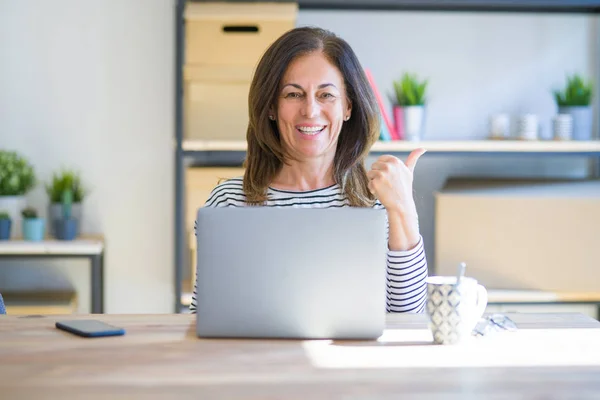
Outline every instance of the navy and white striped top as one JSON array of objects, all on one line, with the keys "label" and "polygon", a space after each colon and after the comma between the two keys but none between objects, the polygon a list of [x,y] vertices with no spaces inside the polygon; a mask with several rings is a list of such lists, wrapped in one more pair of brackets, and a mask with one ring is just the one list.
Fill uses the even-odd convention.
[{"label": "navy and white striped top", "polygon": [[[423,241],[421,237],[417,246],[409,251],[394,251],[388,250],[387,257],[387,312],[401,312],[420,313],[424,310],[426,299],[426,285],[425,280],[428,273]],[[273,207],[320,208],[349,207],[349,202],[337,183],[329,187],[305,192],[294,192],[279,190],[271,188],[268,189],[266,206]],[[223,182],[214,188],[205,204],[205,207],[239,207],[246,206],[242,183],[242,178],[234,178]],[[190,311],[196,312],[196,286],[195,284]],[[374,208],[384,208],[378,201]]]}]

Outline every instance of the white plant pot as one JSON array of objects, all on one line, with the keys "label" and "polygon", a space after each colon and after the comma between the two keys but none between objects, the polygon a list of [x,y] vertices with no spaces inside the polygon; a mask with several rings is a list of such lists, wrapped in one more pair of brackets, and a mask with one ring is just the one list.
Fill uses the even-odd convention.
[{"label": "white plant pot", "polygon": [[0,196],[0,211],[4,211],[8,213],[13,222],[12,221],[11,235],[11,239],[22,236],[21,212],[26,206],[26,200],[25,196]]},{"label": "white plant pot", "polygon": [[570,114],[572,117],[572,140],[592,140],[593,115],[591,106],[573,106],[571,107],[559,107],[559,114]]},{"label": "white plant pot", "polygon": [[409,141],[417,141],[421,140],[423,133],[424,126],[425,106],[407,106],[403,107],[404,111],[405,139]]}]

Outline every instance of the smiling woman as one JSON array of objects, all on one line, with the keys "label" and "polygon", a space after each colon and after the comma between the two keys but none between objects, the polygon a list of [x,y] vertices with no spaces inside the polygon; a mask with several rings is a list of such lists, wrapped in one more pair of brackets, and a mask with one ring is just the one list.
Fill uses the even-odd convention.
[{"label": "smiling woman", "polygon": [[[314,164],[319,163],[322,169],[330,168],[333,164],[336,147],[343,122],[349,119],[351,108],[346,96],[343,78],[338,70],[330,63],[322,52],[315,52],[298,58],[291,63],[283,78],[283,85],[275,114],[272,119],[277,121],[277,126],[285,149],[289,156],[294,159],[295,164],[310,161]],[[294,180],[280,174],[274,182],[284,187]],[[324,173],[328,178],[333,179],[332,174]],[[333,184],[332,180],[323,184]],[[292,171],[294,166],[290,165]]]},{"label": "smiling woman", "polygon": [[[273,185],[282,189],[307,190],[329,186],[335,182],[341,184],[352,206],[373,206],[375,198],[368,188],[364,164],[358,161],[364,159],[379,133],[379,120],[376,102],[357,58],[348,44],[330,32],[316,28],[302,27],[287,32],[267,49],[259,63],[250,88],[249,101],[250,114],[247,136],[248,146],[244,187],[249,203],[264,203],[267,186]],[[307,168],[315,173],[306,173]]]},{"label": "smiling woman", "polygon": [[[205,207],[230,207],[253,206],[311,208],[362,207],[385,208],[388,222],[387,285],[387,309],[391,312],[422,312],[425,306],[427,266],[412,189],[413,170],[424,149],[419,149],[410,154],[405,163],[390,155],[382,155],[367,172],[364,162],[370,148],[379,135],[379,111],[368,81],[356,56],[347,42],[328,31],[318,28],[302,27],[288,31],[268,48],[257,66],[249,92],[249,122],[247,130],[247,151],[244,176],[223,182],[214,189],[206,203]],[[196,290],[193,291],[191,310],[196,308]]]}]

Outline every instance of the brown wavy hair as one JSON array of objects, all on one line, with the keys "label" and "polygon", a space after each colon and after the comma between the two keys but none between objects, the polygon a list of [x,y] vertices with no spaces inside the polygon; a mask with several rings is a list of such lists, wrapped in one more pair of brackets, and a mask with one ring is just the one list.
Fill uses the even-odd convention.
[{"label": "brown wavy hair", "polygon": [[320,51],[340,71],[344,81],[347,99],[352,106],[351,118],[342,125],[334,158],[334,179],[341,187],[351,206],[360,207],[373,206],[375,199],[368,189],[368,180],[364,162],[371,146],[378,137],[380,127],[379,110],[374,95],[358,59],[348,43],[331,32],[320,28],[308,27],[300,27],[288,31],[279,38],[266,50],[258,64],[249,91],[249,122],[247,132],[247,151],[244,163],[245,170],[243,184],[243,188],[248,204],[261,205],[267,200],[267,189],[281,169],[288,156],[282,144],[276,121],[272,121],[268,118],[270,110],[276,109],[281,82],[289,64],[297,58],[310,53]]}]

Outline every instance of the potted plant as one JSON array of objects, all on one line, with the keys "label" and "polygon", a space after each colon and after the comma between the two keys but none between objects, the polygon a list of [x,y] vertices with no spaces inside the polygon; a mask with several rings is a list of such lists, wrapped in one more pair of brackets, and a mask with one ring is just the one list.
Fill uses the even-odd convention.
[{"label": "potted plant", "polygon": [[420,81],[416,74],[404,73],[401,79],[393,82],[395,94],[394,103],[394,117],[397,130],[400,136],[405,138],[406,140],[417,141],[421,139],[424,128],[425,114],[426,92],[428,83],[428,79]]},{"label": "potted plant", "polygon": [[30,241],[39,241],[43,240],[45,231],[45,223],[44,219],[39,217],[36,209],[32,207],[28,207],[22,210],[23,224],[23,239]]},{"label": "potted plant", "polygon": [[0,213],[0,240],[9,240],[10,238],[11,226],[12,222],[10,216],[7,212],[3,211],[1,212]]},{"label": "potted plant", "polygon": [[50,234],[56,236],[54,229],[56,225],[54,222],[64,218],[63,213],[64,208],[63,203],[63,196],[66,191],[71,191],[70,213],[69,217],[81,222],[82,216],[82,202],[87,193],[81,182],[80,176],[78,172],[70,169],[63,169],[53,173],[51,181],[46,185],[46,189],[50,202],[48,213]]},{"label": "potted plant", "polygon": [[590,140],[592,135],[592,109],[591,104],[593,93],[593,86],[591,81],[585,81],[578,73],[571,76],[567,76],[567,81],[566,86],[563,91],[557,90],[553,91],[554,97],[558,107],[558,114],[570,114],[572,118],[572,138],[576,140]]},{"label": "potted plant", "polygon": [[[5,150],[0,150],[0,209],[5,210],[8,214],[11,220],[18,220],[21,210],[26,206],[25,194],[35,186],[35,176],[33,167],[27,160],[16,152]],[[14,224],[13,228],[11,231],[12,237],[21,235],[20,224]]]},{"label": "potted plant", "polygon": [[76,238],[78,234],[78,219],[71,217],[73,194],[71,190],[64,190],[61,204],[62,208],[61,217],[52,221],[54,228],[54,234],[57,239],[62,240],[72,240]]}]

